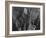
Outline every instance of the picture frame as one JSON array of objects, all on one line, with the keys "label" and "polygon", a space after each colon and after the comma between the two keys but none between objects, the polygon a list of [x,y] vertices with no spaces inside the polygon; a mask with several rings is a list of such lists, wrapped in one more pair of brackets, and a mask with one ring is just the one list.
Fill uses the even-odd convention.
[{"label": "picture frame", "polygon": [[[45,4],[43,3],[39,3],[29,2],[25,2],[13,1],[6,1],[5,4],[5,35],[6,37],[10,37],[14,36],[12,37],[25,36],[31,36],[40,35],[44,35],[45,33]],[[18,31],[13,30],[14,28],[12,24],[13,24],[13,20],[12,19],[14,15],[13,14],[13,13],[15,9],[16,14],[21,7],[22,12],[24,9],[25,11],[27,10],[31,10],[29,9],[33,10],[32,13],[33,13],[34,9],[36,11],[36,10],[39,11],[40,14],[38,14],[40,17],[40,28],[39,26],[40,30],[36,29],[38,30],[26,30],[28,31],[24,30],[23,31],[21,30],[16,30]],[[37,16],[36,12],[35,14]],[[33,17],[34,19],[36,18],[34,17]],[[40,11],[39,9],[40,7]],[[23,10],[22,9],[23,7]],[[17,12],[16,13],[16,11],[17,11]],[[26,13],[27,13],[28,12],[26,12]],[[27,21],[27,20],[26,19],[26,21]],[[30,27],[30,26],[29,25],[29,27]],[[15,27],[15,29],[16,29],[16,28]],[[19,28],[18,27],[18,29],[19,29]],[[32,14],[31,14],[31,15],[32,15]]]}]

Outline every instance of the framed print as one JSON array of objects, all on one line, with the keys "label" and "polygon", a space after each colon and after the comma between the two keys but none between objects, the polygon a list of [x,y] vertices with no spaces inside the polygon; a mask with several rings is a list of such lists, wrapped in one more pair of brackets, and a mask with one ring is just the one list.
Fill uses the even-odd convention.
[{"label": "framed print", "polygon": [[26,36],[39,35],[44,35],[45,33],[45,7],[44,3],[36,3],[26,2],[22,2],[12,1],[14,2],[10,1],[5,3],[6,5],[5,9],[6,13],[5,18],[6,16],[6,24],[5,22],[6,26],[5,25],[6,29],[4,30],[6,30],[6,34],[4,35],[9,36]]}]

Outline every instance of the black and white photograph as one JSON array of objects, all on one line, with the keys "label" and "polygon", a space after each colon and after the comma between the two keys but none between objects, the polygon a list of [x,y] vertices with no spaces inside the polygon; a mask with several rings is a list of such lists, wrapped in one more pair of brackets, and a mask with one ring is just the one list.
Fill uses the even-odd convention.
[{"label": "black and white photograph", "polygon": [[43,3],[38,3],[34,2],[36,3],[32,2],[21,2],[17,1],[19,2],[15,1],[9,1],[5,3],[6,8],[5,6],[5,13],[6,11],[5,15],[6,19],[5,17],[5,34],[6,32],[5,36],[8,37],[13,37],[26,36],[30,36],[43,35],[45,34],[45,4]]},{"label": "black and white photograph", "polygon": [[21,34],[19,35],[23,34],[21,35],[26,34],[38,34],[43,33],[43,6],[42,5],[38,5],[26,4],[19,4],[15,3],[17,4],[10,4],[9,7],[9,34],[18,34],[16,35]]},{"label": "black and white photograph", "polygon": [[31,30],[29,31],[34,30],[40,30],[40,8],[27,7],[14,7],[13,5],[12,10],[12,31],[26,31]]}]

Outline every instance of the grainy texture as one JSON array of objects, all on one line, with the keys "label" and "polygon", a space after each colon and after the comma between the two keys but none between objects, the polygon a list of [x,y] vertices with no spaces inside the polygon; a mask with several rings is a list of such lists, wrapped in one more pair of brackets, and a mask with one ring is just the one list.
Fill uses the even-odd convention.
[{"label": "grainy texture", "polygon": [[40,30],[40,8],[36,8],[24,7],[12,7],[12,31],[18,31],[31,30]]}]

